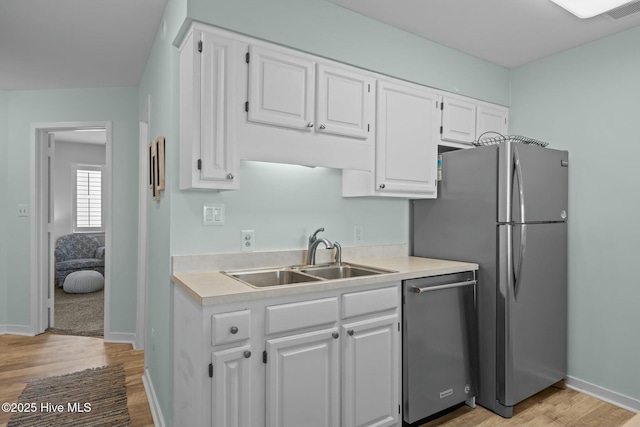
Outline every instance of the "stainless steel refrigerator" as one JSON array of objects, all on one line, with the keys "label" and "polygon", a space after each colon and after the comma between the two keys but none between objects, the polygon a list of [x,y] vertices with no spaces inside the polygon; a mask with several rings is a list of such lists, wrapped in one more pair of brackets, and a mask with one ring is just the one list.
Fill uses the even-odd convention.
[{"label": "stainless steel refrigerator", "polygon": [[411,201],[411,251],[414,256],[430,257],[475,262],[480,265],[477,285],[479,381],[478,403],[504,417],[512,417],[514,405],[566,377],[567,339],[567,248],[568,152],[506,141],[500,144],[444,153],[442,157],[442,180],[439,184],[438,199]]}]

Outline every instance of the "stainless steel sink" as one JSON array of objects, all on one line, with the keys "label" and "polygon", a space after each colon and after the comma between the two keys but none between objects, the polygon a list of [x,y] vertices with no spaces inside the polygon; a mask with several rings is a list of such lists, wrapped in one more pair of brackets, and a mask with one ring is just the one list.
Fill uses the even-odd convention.
[{"label": "stainless steel sink", "polygon": [[275,286],[288,285],[301,283],[350,278],[390,273],[394,271],[365,266],[342,263],[341,265],[333,264],[329,264],[314,266],[306,266],[286,267],[270,269],[226,271],[222,273],[253,287],[259,288]]},{"label": "stainless steel sink", "polygon": [[393,271],[374,268],[372,267],[358,266],[344,263],[341,265],[329,265],[305,268],[301,270],[302,272],[328,280],[348,278],[375,275],[389,273]]},{"label": "stainless steel sink", "polygon": [[254,287],[267,287],[317,281],[322,279],[310,276],[301,272],[288,269],[277,269],[275,270],[246,271],[238,272],[224,272],[229,276],[234,278]]}]

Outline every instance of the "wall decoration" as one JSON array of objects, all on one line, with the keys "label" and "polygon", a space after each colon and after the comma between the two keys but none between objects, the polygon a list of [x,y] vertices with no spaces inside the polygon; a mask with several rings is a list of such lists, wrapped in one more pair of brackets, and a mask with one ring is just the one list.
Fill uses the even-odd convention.
[{"label": "wall decoration", "polygon": [[150,142],[148,147],[149,165],[149,184],[152,194],[154,200],[159,201],[160,199],[160,191],[165,189],[165,138],[161,136],[154,141]]}]

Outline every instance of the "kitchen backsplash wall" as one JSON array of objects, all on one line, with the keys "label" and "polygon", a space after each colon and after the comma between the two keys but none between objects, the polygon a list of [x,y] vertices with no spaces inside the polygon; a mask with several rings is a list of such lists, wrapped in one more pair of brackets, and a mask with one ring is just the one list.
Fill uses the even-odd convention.
[{"label": "kitchen backsplash wall", "polygon": [[[320,226],[326,230],[321,235],[332,241],[338,241],[344,246],[366,246],[406,243],[408,239],[408,201],[403,199],[355,198],[346,199],[341,196],[341,170],[256,162],[241,162],[241,189],[234,191],[221,192],[183,191],[172,194],[172,215],[180,220],[172,221],[172,255],[230,252],[241,252],[241,230],[255,230],[255,251],[306,248],[308,236]],[[223,204],[225,208],[225,226],[202,226],[203,204]],[[354,226],[361,226],[363,230],[362,241],[356,243],[354,236]]]}]

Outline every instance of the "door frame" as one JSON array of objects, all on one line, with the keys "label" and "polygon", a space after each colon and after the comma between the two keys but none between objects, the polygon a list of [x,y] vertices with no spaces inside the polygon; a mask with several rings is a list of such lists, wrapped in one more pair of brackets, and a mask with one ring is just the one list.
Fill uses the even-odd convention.
[{"label": "door frame", "polygon": [[49,155],[49,133],[54,132],[95,128],[104,128],[106,132],[104,187],[105,195],[105,272],[104,333],[105,341],[110,336],[110,275],[112,238],[111,234],[112,226],[112,121],[88,121],[86,122],[63,122],[35,123],[31,124],[30,165],[30,204],[32,208],[31,222],[30,255],[31,276],[30,281],[30,325],[33,335],[43,333],[48,326],[50,301],[49,294],[53,295],[54,289],[54,259],[53,242],[49,242],[47,234],[53,231],[54,217],[49,211],[51,203],[48,199],[46,191],[53,183],[43,171],[48,169],[43,167]]}]

